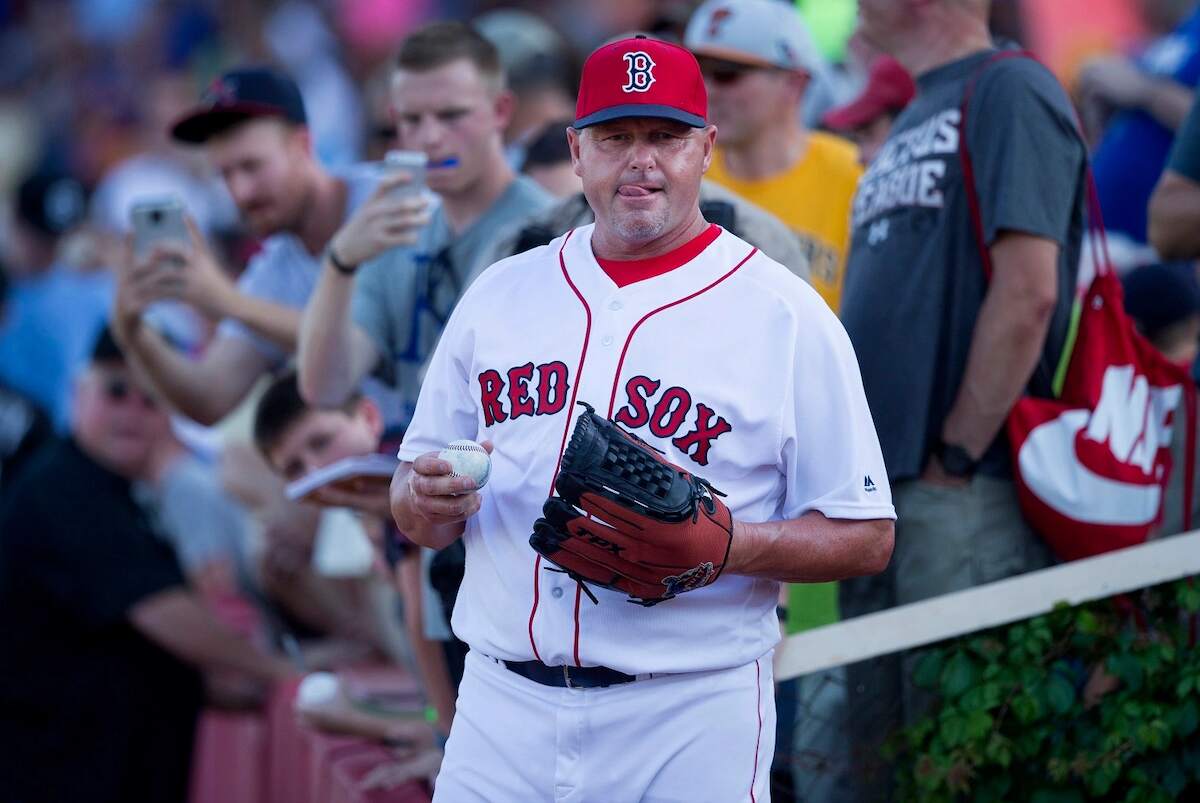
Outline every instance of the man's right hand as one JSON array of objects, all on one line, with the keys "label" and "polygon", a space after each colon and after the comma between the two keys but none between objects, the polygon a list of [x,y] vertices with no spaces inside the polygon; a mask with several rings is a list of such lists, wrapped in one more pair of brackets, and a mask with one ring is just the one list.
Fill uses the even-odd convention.
[{"label": "man's right hand", "polygon": [[409,182],[410,176],[398,172],[382,180],[372,195],[331,239],[331,247],[338,261],[347,265],[358,266],[394,247],[416,244],[420,230],[430,221],[429,199],[422,195],[395,198],[392,193]]},{"label": "man's right hand", "polygon": [[[394,513],[396,509],[397,496],[407,497],[408,507],[415,515],[432,525],[446,525],[464,522],[480,509],[481,498],[472,479],[468,477],[452,477],[452,466],[447,461],[439,459],[437,452],[429,452],[417,458],[404,478],[400,478],[400,483],[393,482],[392,495]],[[481,445],[491,455],[493,448],[491,441],[486,441]]]},{"label": "man's right hand", "polygon": [[114,336],[124,344],[136,333],[146,309],[153,303],[177,292],[182,282],[176,270],[165,265],[154,251],[139,257],[135,256],[131,235],[126,238],[116,272],[117,282],[113,304],[112,319]]}]

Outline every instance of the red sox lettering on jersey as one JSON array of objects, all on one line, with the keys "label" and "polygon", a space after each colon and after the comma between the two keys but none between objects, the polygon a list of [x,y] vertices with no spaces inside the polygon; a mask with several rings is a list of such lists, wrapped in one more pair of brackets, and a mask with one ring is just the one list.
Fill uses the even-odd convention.
[{"label": "red sox lettering on jersey", "polygon": [[[710,448],[718,437],[732,430],[731,424],[702,401],[693,402],[693,395],[683,387],[672,385],[660,391],[663,381],[636,374],[624,385],[625,403],[615,414],[614,420],[632,431],[647,427],[654,437],[671,440],[673,445],[699,465],[708,465]],[[487,427],[526,416],[554,415],[563,409],[567,401],[570,371],[562,360],[536,365],[532,361],[501,371],[489,369],[479,373],[480,404]],[[536,388],[530,386],[536,376]]]}]

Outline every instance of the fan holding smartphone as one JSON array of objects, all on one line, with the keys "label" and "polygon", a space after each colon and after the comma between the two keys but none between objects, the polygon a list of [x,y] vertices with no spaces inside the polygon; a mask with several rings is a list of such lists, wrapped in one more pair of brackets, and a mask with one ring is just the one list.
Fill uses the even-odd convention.
[{"label": "fan holding smartphone", "polygon": [[188,303],[213,321],[236,316],[244,299],[231,278],[216,259],[200,231],[178,198],[169,196],[141,199],[131,208],[130,217],[132,231],[129,244],[132,258],[127,281],[119,287],[116,312],[127,324],[135,324],[146,307],[159,300],[172,299]]}]

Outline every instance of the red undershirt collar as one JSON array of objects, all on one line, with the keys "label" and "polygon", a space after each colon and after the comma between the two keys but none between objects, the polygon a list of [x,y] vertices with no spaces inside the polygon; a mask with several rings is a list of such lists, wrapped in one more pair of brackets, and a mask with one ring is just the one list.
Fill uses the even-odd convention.
[{"label": "red undershirt collar", "polygon": [[620,288],[669,272],[689,262],[696,257],[714,241],[721,234],[721,228],[715,224],[710,224],[708,228],[688,242],[671,251],[661,255],[645,259],[627,260],[613,260],[596,257],[597,262],[612,281]]}]

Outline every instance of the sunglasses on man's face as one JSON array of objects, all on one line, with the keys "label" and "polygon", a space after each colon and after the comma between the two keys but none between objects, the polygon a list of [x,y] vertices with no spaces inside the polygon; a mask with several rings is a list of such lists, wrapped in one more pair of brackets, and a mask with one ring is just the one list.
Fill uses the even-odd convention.
[{"label": "sunglasses on man's face", "polygon": [[105,380],[102,387],[103,394],[107,400],[116,403],[122,403],[135,396],[139,398],[144,406],[151,408],[157,408],[157,401],[133,385],[126,377],[112,376]]},{"label": "sunglasses on man's face", "polygon": [[705,58],[698,60],[702,76],[707,80],[717,85],[726,86],[734,84],[738,82],[749,73],[762,71],[768,68],[717,59]]}]

